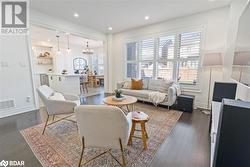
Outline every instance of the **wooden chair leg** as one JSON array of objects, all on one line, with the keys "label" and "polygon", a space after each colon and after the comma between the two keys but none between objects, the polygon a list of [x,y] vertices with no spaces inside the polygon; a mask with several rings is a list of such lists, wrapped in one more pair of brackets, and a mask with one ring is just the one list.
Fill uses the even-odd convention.
[{"label": "wooden chair leg", "polygon": [[146,127],[145,129],[145,133],[147,140],[149,138],[148,135],[147,130],[146,132]]},{"label": "wooden chair leg", "polygon": [[82,149],[79,162],[78,165],[78,167],[82,166],[81,165],[82,158],[85,146],[84,139],[84,137],[82,137]]},{"label": "wooden chair leg", "polygon": [[48,115],[43,129],[42,134],[43,135],[45,131],[49,118],[49,115]]},{"label": "wooden chair leg", "polygon": [[121,138],[119,138],[120,148],[122,155],[122,167],[126,167],[125,156],[124,155],[124,151],[122,143]]},{"label": "wooden chair leg", "polygon": [[128,143],[128,145],[132,145],[132,136],[134,135],[135,127],[135,123],[133,121],[132,124],[129,140]]},{"label": "wooden chair leg", "polygon": [[52,120],[54,123],[55,116],[56,115],[53,115]]},{"label": "wooden chair leg", "polygon": [[143,123],[141,123],[142,137],[144,148],[145,149],[147,149],[147,138],[145,126],[145,125],[144,121]]}]

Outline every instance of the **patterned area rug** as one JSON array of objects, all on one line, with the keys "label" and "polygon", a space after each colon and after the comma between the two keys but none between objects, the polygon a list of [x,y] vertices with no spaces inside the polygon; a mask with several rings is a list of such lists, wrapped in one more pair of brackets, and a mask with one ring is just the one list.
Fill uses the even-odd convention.
[{"label": "patterned area rug", "polygon": [[[73,167],[77,166],[80,157],[81,147],[81,143],[80,138],[77,131],[76,124],[65,120],[66,121],[61,121],[50,126],[46,130],[44,135],[41,134],[43,124],[38,125],[21,131],[21,133],[40,162],[44,167]],[[143,151],[143,145],[140,139],[133,139],[133,146],[127,146],[125,151],[126,161],[128,167],[144,167],[149,166],[155,155],[160,146],[170,133],[172,129],[175,125],[180,117],[182,112],[172,110],[168,110],[163,108],[157,108],[152,105],[145,104],[141,103],[137,103],[134,108],[138,111],[143,111],[148,114],[150,118],[149,122],[147,122],[146,127],[149,137],[148,142],[148,149]],[[92,167],[92,166],[96,167],[103,166],[101,167],[119,166],[117,162],[108,154],[101,155],[102,156],[84,166]],[[105,150],[97,149],[93,149],[89,148],[85,150],[83,157],[83,162],[103,152]],[[119,150],[112,150],[112,152],[117,158],[121,160],[121,155]],[[138,131],[136,135],[140,135]]]}]

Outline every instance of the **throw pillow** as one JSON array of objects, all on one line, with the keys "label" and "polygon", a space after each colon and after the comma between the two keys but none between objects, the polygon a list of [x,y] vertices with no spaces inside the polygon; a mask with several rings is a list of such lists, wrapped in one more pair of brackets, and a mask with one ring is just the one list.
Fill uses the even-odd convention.
[{"label": "throw pillow", "polygon": [[147,90],[148,89],[148,85],[149,81],[148,79],[145,80],[145,79],[142,80],[143,84],[143,87],[141,88]]},{"label": "throw pillow", "polygon": [[61,101],[65,101],[65,99],[63,95],[61,93],[55,92],[55,93],[47,99],[52,100],[56,100]]},{"label": "throw pillow", "polygon": [[125,82],[122,88],[127,89],[131,89],[131,81],[125,81]]},{"label": "throw pillow", "polygon": [[164,93],[168,92],[169,87],[173,85],[173,81],[171,80],[166,80],[162,81],[159,87],[158,91]]},{"label": "throw pillow", "polygon": [[143,84],[142,79],[139,80],[131,79],[131,85],[133,90],[141,90],[143,88]]}]

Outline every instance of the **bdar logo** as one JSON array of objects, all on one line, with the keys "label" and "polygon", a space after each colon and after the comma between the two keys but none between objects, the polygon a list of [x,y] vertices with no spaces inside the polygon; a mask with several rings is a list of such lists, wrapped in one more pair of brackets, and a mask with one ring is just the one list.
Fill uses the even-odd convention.
[{"label": "bdar logo", "polygon": [[2,4],[2,28],[27,28],[27,2],[11,1],[3,1]]},{"label": "bdar logo", "polygon": [[8,165],[8,161],[3,160],[0,162],[0,166],[7,167]]}]

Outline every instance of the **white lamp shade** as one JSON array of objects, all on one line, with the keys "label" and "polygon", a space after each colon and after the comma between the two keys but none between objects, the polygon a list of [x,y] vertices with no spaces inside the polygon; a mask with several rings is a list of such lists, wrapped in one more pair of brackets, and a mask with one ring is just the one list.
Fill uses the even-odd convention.
[{"label": "white lamp shade", "polygon": [[240,52],[235,52],[234,58],[233,65],[244,66],[250,66],[250,51],[242,51]]},{"label": "white lamp shade", "polygon": [[222,54],[220,53],[208,53],[206,54],[205,55],[203,61],[203,66],[208,66],[206,67],[213,66],[221,66],[222,64]]}]

